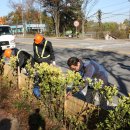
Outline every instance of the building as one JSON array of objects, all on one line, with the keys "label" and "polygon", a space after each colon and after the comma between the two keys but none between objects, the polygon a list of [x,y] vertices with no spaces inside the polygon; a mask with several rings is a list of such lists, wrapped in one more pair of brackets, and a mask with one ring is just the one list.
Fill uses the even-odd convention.
[{"label": "building", "polygon": [[[45,24],[26,24],[25,29],[26,27],[26,33],[36,33],[37,32],[41,33],[45,31],[46,29],[46,28]],[[12,26],[11,27],[11,28],[14,34],[23,34],[24,29],[23,25],[14,25]]]}]

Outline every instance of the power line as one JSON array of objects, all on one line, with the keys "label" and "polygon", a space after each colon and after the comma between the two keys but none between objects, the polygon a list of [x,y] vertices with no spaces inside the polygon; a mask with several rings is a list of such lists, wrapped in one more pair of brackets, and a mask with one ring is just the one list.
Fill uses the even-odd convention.
[{"label": "power line", "polygon": [[122,11],[124,9],[128,9],[129,6],[125,6],[124,8],[120,8],[112,11],[111,12],[103,13],[105,14],[109,14],[115,12],[119,11],[118,10]]},{"label": "power line", "polygon": [[125,12],[119,13],[116,14],[110,13],[102,13],[103,16],[104,14],[107,15],[105,14],[110,15],[126,15],[124,14],[129,13],[129,11]]},{"label": "power line", "polygon": [[95,12],[95,13],[91,15],[88,17],[86,18],[90,18],[96,16],[97,12]]},{"label": "power line", "polygon": [[[114,14],[110,14],[110,16],[102,18],[102,20],[114,17],[121,16],[128,16],[126,17],[130,16],[123,13],[127,13],[129,12],[124,12],[122,13]],[[94,17],[97,13],[96,13],[94,14],[92,14],[94,15],[88,18],[90,18]]]},{"label": "power line", "polygon": [[[101,18],[103,19],[101,20],[106,19],[117,16],[118,15],[119,17],[119,15],[123,16],[125,15],[123,14],[114,14],[112,15],[107,17]],[[124,16],[129,16],[130,15],[126,15]]]},{"label": "power line", "polygon": [[[124,10],[124,9],[128,9],[129,8],[129,4],[127,7],[125,4],[125,7],[122,7],[117,9],[110,12],[104,13],[101,14],[104,15],[112,15],[101,19],[112,18],[110,17],[121,16],[128,16],[126,17],[130,16],[125,14],[130,12],[126,12],[114,13],[118,11],[118,12]],[[128,1],[123,1],[125,2],[121,2],[117,4],[116,2],[116,4],[112,4],[104,7],[101,7],[103,8],[99,10],[102,10],[104,8],[110,7],[115,6],[113,7],[121,5],[128,3]],[[95,17],[97,14],[97,12],[94,13],[87,17],[87,19],[89,19]]]},{"label": "power line", "polygon": [[[113,12],[103,13],[101,14],[103,15],[107,15],[105,14],[110,15],[121,15],[125,16],[123,15],[128,16],[130,15],[125,15],[125,14],[130,12],[128,11],[126,12],[122,12],[117,14],[113,14]],[[97,14],[97,12],[93,14],[86,18],[88,18],[88,19],[96,16]]]},{"label": "power line", "polygon": [[105,7],[102,7],[102,9],[105,8],[114,6],[121,5],[129,2],[127,0],[126,2],[122,2],[117,4],[116,2],[116,4],[112,4]]},{"label": "power line", "polygon": [[[125,7],[114,10],[110,12],[104,13],[101,14],[104,15],[108,14],[109,15],[109,14],[113,15],[117,15],[120,16],[118,15],[129,16],[122,13],[128,13],[130,12],[125,12],[118,14],[113,14],[113,13],[118,11],[119,12],[118,10],[122,10],[121,11],[124,9],[128,9],[129,6],[125,6]],[[94,13],[87,18],[90,18],[95,17],[97,13],[96,11],[95,13]],[[108,16],[108,17],[105,18],[111,18],[111,16]],[[123,3],[124,3],[124,2],[123,1]],[[113,17],[113,16],[112,15],[112,17]]]},{"label": "power line", "polygon": [[[113,13],[117,11],[118,10],[114,10],[116,11],[112,11],[107,13],[102,13],[102,15],[112,15],[101,19],[112,18],[110,17],[120,16],[124,16],[128,17],[130,15],[126,15],[130,12],[129,11],[125,12],[117,13]],[[120,10],[122,11],[122,8],[119,8],[121,9],[117,9]],[[127,7],[124,8],[129,9]]]}]

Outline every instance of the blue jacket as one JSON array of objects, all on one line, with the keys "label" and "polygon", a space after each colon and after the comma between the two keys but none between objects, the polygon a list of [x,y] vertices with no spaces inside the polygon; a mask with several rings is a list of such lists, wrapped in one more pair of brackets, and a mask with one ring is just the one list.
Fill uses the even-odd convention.
[{"label": "blue jacket", "polygon": [[[108,85],[108,77],[107,72],[102,65],[99,64],[93,60],[86,60],[84,61],[80,61],[80,68],[79,72],[83,79],[86,79],[87,77],[92,79],[96,78],[97,79],[102,79],[104,81],[104,85]],[[86,83],[86,87],[88,85],[87,81]]]}]

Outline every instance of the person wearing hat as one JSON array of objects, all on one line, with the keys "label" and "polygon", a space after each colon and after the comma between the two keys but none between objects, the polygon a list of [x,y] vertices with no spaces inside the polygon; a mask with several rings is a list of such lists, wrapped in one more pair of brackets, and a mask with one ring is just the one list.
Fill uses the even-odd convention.
[{"label": "person wearing hat", "polygon": [[43,36],[44,35],[38,34],[36,34],[34,38],[33,48],[34,54],[34,56],[35,62],[39,63],[46,62],[46,63],[55,65],[56,64],[55,62],[55,58],[53,49],[52,44],[51,42],[46,40]]},{"label": "person wearing hat", "polygon": [[[8,59],[10,59],[11,56],[16,56],[16,63],[17,67],[16,65],[17,68],[19,65],[20,69],[20,73],[21,71],[21,69],[24,68],[25,69],[27,73],[25,74],[29,75],[28,72],[27,68],[26,70],[26,65],[30,59],[31,65],[33,68],[35,63],[34,60],[34,59],[31,54],[27,53],[26,51],[17,49],[18,48],[14,48],[12,49],[6,49],[4,52],[4,57]],[[33,92],[37,99],[38,98],[40,97],[40,89],[38,85],[36,76],[38,75],[36,75],[34,79],[34,85]]]},{"label": "person wearing hat", "polygon": [[[55,61],[55,57],[53,49],[52,44],[51,42],[46,40],[44,36],[43,38],[43,35],[39,34],[36,34],[34,38],[33,48],[34,54],[34,58],[35,62],[40,63],[38,64],[45,62],[49,64],[51,64],[56,65]],[[39,84],[40,80],[39,76],[36,74],[34,80],[34,85],[33,92],[36,98],[39,99],[41,98],[40,88],[38,84]]]},{"label": "person wearing hat", "polygon": [[26,51],[17,49],[18,48],[14,48],[12,49],[6,49],[4,52],[4,57],[8,58],[8,59],[12,56],[16,56],[17,60],[16,58],[17,66],[18,67],[19,65],[20,69],[20,73],[21,71],[21,70],[23,67],[24,69],[29,59],[31,63],[32,68],[34,65],[34,60],[31,54],[27,53]]}]

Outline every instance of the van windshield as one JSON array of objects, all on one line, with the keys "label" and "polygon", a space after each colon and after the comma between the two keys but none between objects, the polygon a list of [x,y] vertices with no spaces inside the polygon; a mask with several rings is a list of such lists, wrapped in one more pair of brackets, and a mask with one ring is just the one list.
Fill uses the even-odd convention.
[{"label": "van windshield", "polygon": [[10,27],[2,26],[0,28],[0,35],[7,35],[12,34],[11,29]]}]

